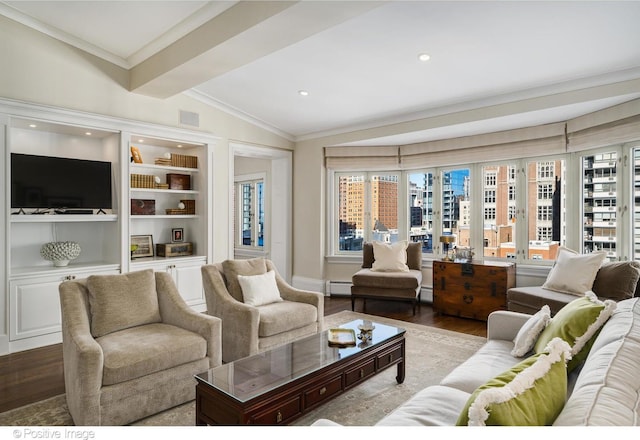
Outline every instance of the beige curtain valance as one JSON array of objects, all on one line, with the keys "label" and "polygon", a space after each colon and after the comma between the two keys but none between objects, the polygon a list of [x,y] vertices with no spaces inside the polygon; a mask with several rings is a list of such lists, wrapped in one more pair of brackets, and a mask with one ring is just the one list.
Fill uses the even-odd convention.
[{"label": "beige curtain valance", "polygon": [[378,147],[325,147],[325,167],[337,170],[369,170],[373,171],[378,170],[391,170],[398,169],[399,165],[399,147],[395,146],[382,146]]},{"label": "beige curtain valance", "polygon": [[398,146],[370,147],[325,147],[325,166],[337,170],[392,170],[426,168],[542,156],[572,152],[636,141],[640,142],[640,98],[566,121],[512,130]]},{"label": "beige curtain valance", "polygon": [[401,168],[406,169],[482,162],[565,153],[565,123],[556,123],[539,126],[493,133],[408,145],[400,147]]}]

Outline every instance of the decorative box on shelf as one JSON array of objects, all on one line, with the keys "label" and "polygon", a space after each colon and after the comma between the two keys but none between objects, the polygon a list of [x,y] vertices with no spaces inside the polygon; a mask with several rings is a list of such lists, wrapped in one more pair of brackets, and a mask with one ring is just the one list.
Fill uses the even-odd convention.
[{"label": "decorative box on shelf", "polygon": [[156,211],[155,206],[155,200],[151,199],[131,199],[131,215],[155,215]]},{"label": "decorative box on shelf", "polygon": [[156,244],[156,255],[160,257],[168,257],[185,256],[189,256],[193,254],[193,247],[192,243],[188,242],[181,243],[160,243]]},{"label": "decorative box on shelf", "polygon": [[191,183],[191,176],[187,174],[181,174],[167,173],[166,176],[166,182],[169,186],[169,189],[176,190],[192,190]]}]

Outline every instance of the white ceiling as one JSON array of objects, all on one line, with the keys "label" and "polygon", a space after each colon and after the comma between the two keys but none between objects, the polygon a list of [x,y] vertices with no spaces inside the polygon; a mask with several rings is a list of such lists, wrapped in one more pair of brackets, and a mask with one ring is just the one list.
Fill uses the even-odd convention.
[{"label": "white ceiling", "polygon": [[[556,122],[640,97],[640,1],[486,1],[292,2],[118,1],[0,1],[0,13],[125,68],[140,85],[132,91],[160,97],[182,92],[251,120],[295,141],[368,129],[355,137],[343,136],[341,144],[362,145],[402,144]],[[174,64],[169,71],[159,71],[154,63],[157,58]],[[422,63],[417,56],[427,52],[432,59]],[[183,45],[177,48],[170,45],[181,37]],[[299,96],[300,89],[310,92],[308,96]]]}]

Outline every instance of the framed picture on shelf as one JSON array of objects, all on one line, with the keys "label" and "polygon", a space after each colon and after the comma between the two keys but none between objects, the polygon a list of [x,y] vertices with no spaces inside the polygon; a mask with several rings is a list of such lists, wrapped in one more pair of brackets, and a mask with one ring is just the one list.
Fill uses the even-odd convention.
[{"label": "framed picture on shelf", "polygon": [[184,242],[184,229],[182,228],[172,228],[171,242],[175,243]]},{"label": "framed picture on shelf", "polygon": [[131,258],[153,257],[154,255],[153,239],[152,235],[132,235],[130,240],[131,252]]}]

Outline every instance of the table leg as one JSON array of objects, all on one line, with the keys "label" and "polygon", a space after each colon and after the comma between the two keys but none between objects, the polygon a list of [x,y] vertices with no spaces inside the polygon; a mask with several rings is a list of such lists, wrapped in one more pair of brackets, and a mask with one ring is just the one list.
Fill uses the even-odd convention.
[{"label": "table leg", "polygon": [[404,381],[405,377],[405,373],[406,345],[406,341],[403,337],[402,341],[401,350],[402,357],[401,361],[397,364],[397,373],[396,380],[398,384],[402,384]]}]

